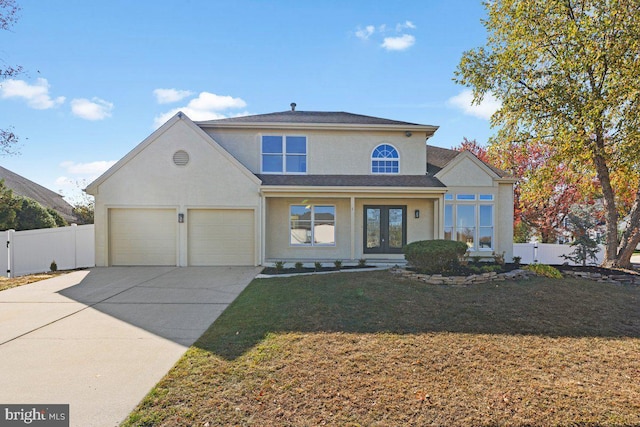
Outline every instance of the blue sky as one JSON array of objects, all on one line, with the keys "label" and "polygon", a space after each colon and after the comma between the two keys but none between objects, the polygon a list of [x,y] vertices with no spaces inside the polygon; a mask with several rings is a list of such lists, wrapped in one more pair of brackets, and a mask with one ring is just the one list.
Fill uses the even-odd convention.
[{"label": "blue sky", "polygon": [[285,111],[293,101],[299,110],[342,111],[441,126],[429,143],[448,148],[459,144],[465,136],[484,144],[491,134],[488,117],[497,108],[492,101],[471,109],[468,91],[451,80],[463,51],[484,44],[486,34],[480,21],[485,12],[479,0],[353,1],[206,1],[202,0],[156,1],[17,0],[21,7],[20,18],[11,31],[0,31],[0,60],[3,65],[22,65],[26,73],[0,83],[0,128],[12,126],[21,139],[21,155],[0,158],[1,165],[72,199],[78,191],[75,182],[88,183],[148,136],[161,122],[180,109],[196,120]]}]

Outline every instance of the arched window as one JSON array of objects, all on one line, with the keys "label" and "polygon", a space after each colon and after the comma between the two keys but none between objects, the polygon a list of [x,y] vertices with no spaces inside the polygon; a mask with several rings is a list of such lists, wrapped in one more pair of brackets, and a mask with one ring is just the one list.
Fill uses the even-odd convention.
[{"label": "arched window", "polygon": [[399,174],[399,154],[395,147],[388,144],[381,144],[374,149],[371,158],[371,171],[375,174]]}]

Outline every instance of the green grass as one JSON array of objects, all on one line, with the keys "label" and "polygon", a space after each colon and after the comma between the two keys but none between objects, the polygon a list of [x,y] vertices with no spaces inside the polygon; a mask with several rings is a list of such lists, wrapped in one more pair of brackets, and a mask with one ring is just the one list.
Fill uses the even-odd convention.
[{"label": "green grass", "polygon": [[385,271],[256,280],[252,282],[132,413],[125,426],[220,425],[464,425],[640,425],[640,324],[639,287],[581,281],[538,278],[519,282],[499,282],[467,287],[432,286],[396,277]]}]

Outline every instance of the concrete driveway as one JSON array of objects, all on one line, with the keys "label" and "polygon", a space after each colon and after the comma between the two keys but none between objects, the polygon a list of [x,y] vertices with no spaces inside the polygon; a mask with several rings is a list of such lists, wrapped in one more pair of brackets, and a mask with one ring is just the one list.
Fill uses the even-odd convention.
[{"label": "concrete driveway", "polygon": [[187,349],[240,293],[258,272],[259,268],[229,267],[110,267],[75,272],[44,281],[0,292],[0,404],[70,404],[70,426],[117,426],[174,364]]}]

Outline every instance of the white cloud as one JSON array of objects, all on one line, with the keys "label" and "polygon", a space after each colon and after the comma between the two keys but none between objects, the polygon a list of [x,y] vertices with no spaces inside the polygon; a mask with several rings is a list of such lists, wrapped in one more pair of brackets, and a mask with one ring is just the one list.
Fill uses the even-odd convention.
[{"label": "white cloud", "polygon": [[114,107],[113,103],[108,102],[99,98],[95,97],[90,100],[84,98],[74,99],[71,102],[71,106],[73,114],[81,118],[94,121],[97,120],[102,120],[111,116],[111,112]]},{"label": "white cloud", "polygon": [[416,40],[415,35],[407,34],[418,27],[411,21],[407,20],[402,23],[396,23],[394,32],[394,27],[390,27],[385,24],[378,25],[377,27],[373,25],[368,25],[363,28],[358,26],[355,32],[356,37],[364,41],[371,39],[376,39],[379,46],[389,51],[400,51],[408,49],[415,44]]},{"label": "white cloud", "polygon": [[489,120],[494,113],[501,107],[501,102],[491,94],[486,94],[481,103],[477,105],[473,105],[473,94],[471,90],[467,89],[457,95],[450,98],[447,102],[447,104],[463,111],[465,114],[477,117],[482,119]]},{"label": "white cloud", "polygon": [[415,36],[407,34],[402,35],[397,37],[386,37],[381,45],[384,48],[389,51],[400,51],[405,50],[409,48],[415,44]]},{"label": "white cloud", "polygon": [[356,37],[357,37],[362,40],[367,40],[375,31],[375,27],[372,25],[367,25],[364,29],[359,27],[358,26],[358,30],[355,33]]},{"label": "white cloud", "polygon": [[[201,92],[198,97],[191,100],[186,106],[175,108],[154,118],[154,124],[156,128],[160,126],[178,112],[181,111],[187,115],[190,119],[197,121],[220,119],[229,117],[231,115],[224,113],[227,110],[244,108],[248,104],[242,99],[229,96],[222,96],[207,92]],[[246,115],[246,113],[242,113],[234,115]]]},{"label": "white cloud", "polygon": [[397,32],[401,32],[406,29],[416,29],[417,27],[412,22],[407,20],[405,23],[400,23],[396,25],[396,30]]},{"label": "white cloud", "polygon": [[87,195],[80,191],[97,178],[109,168],[114,165],[117,161],[96,161],[83,163],[79,163],[72,161],[64,161],[59,165],[64,171],[64,175],[58,177],[55,181],[55,187],[60,194],[62,194],[71,204],[85,200]]},{"label": "white cloud", "polygon": [[192,96],[193,92],[187,90],[169,89],[158,88],[153,91],[154,94],[158,103],[161,104],[171,103],[179,101],[187,97]]},{"label": "white cloud", "polygon": [[64,161],[59,165],[64,168],[68,174],[79,175],[85,176],[90,178],[92,177],[96,178],[116,163],[116,161],[97,161],[85,163],[78,163],[71,161]]},{"label": "white cloud", "polygon": [[60,96],[52,99],[49,93],[50,86],[46,78],[38,78],[35,84],[32,85],[23,80],[8,79],[0,84],[0,95],[3,99],[12,98],[23,98],[31,108],[43,110],[56,107],[64,103],[66,97]]}]

